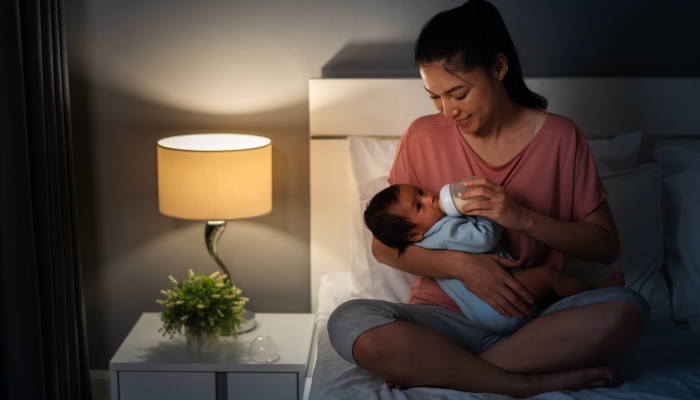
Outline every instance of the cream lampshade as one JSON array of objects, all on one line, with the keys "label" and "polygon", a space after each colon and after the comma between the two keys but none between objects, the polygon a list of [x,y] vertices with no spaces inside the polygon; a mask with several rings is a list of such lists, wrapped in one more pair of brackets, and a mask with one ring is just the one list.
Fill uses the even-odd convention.
[{"label": "cream lampshade", "polygon": [[[217,254],[217,243],[226,226],[227,220],[259,216],[269,213],[272,208],[272,156],[270,139],[252,135],[221,133],[209,133],[167,137],[157,142],[159,210],[163,215],[175,218],[206,221],[205,239],[209,253],[226,275],[231,276]],[[250,322],[241,330],[246,331],[255,327],[254,314],[247,309],[244,318]]]},{"label": "cream lampshade", "polygon": [[259,216],[269,213],[272,208],[272,182],[271,143],[270,139],[258,136],[237,134],[196,134],[170,137],[158,141],[158,167],[159,209],[162,214],[176,218],[207,221],[214,220],[227,220]]}]

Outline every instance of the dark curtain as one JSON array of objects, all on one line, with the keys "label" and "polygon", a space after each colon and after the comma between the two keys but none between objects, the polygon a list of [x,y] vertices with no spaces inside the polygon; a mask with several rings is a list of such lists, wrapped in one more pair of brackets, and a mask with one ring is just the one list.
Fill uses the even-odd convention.
[{"label": "dark curtain", "polygon": [[91,399],[89,368],[77,228],[76,203],[73,163],[63,5],[62,0],[2,0],[0,4],[0,361],[0,399],[61,399],[70,400]]}]

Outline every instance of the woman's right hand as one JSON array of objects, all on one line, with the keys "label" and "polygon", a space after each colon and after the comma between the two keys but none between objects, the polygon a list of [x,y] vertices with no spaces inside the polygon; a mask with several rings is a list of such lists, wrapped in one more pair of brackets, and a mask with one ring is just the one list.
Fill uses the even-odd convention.
[{"label": "woman's right hand", "polygon": [[474,254],[451,250],[429,250],[413,245],[407,247],[404,255],[399,258],[397,249],[390,248],[379,242],[376,238],[372,238],[372,253],[378,261],[391,267],[414,275],[437,278],[457,278],[470,291],[488,304],[505,317],[515,316],[521,318],[527,313],[534,299],[524,286],[512,277],[504,268],[512,268],[520,266],[520,261],[507,259],[493,254]]},{"label": "woman's right hand", "polygon": [[526,288],[503,268],[512,268],[520,266],[520,260],[512,260],[492,254],[472,254],[453,251],[452,255],[456,257],[460,267],[456,277],[468,290],[488,304],[505,317],[514,316],[519,319],[528,314],[530,306],[535,300]]}]

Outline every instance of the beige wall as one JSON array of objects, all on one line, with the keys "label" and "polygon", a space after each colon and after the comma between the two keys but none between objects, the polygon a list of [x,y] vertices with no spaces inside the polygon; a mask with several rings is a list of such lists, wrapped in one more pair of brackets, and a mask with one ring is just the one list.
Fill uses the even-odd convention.
[{"label": "beige wall", "polygon": [[[231,222],[220,243],[220,256],[232,268],[234,280],[251,300],[249,308],[261,312],[306,312],[310,311],[309,273],[308,78],[356,76],[414,76],[411,46],[422,25],[437,11],[460,5],[461,1],[435,0],[247,0],[65,0],[70,84],[89,349],[92,369],[103,369],[142,312],[161,310],[155,302],[160,290],[171,286],[167,276],[184,277],[188,268],[207,273],[217,270],[205,249],[202,224],[161,217],[157,210],[156,139],[176,134],[217,131],[257,134],[272,138],[273,145],[273,213],[263,217]],[[698,53],[686,51],[687,43],[697,43],[699,34],[692,28],[699,3],[678,1],[660,12],[658,2],[541,0],[528,2],[497,1],[531,76],[587,76],[626,75],[679,76],[697,75]]]}]

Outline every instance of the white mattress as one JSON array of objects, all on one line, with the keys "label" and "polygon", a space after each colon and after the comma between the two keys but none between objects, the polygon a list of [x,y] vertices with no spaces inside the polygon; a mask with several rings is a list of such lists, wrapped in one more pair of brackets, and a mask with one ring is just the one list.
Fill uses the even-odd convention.
[{"label": "white mattress", "polygon": [[[612,368],[624,383],[616,389],[603,388],[591,390],[551,392],[539,395],[535,399],[557,400],[564,399],[648,399],[652,400],[671,399],[700,399],[700,333],[691,333],[687,325],[678,323],[673,332],[645,336],[630,350],[606,363]],[[309,398],[313,400],[322,399],[511,399],[507,396],[481,393],[470,393],[434,388],[414,388],[406,390],[391,390],[381,379],[342,359],[329,344],[326,326],[329,314],[341,303],[350,299],[350,272],[340,272],[324,276],[321,282],[317,320],[318,347]]]}]

